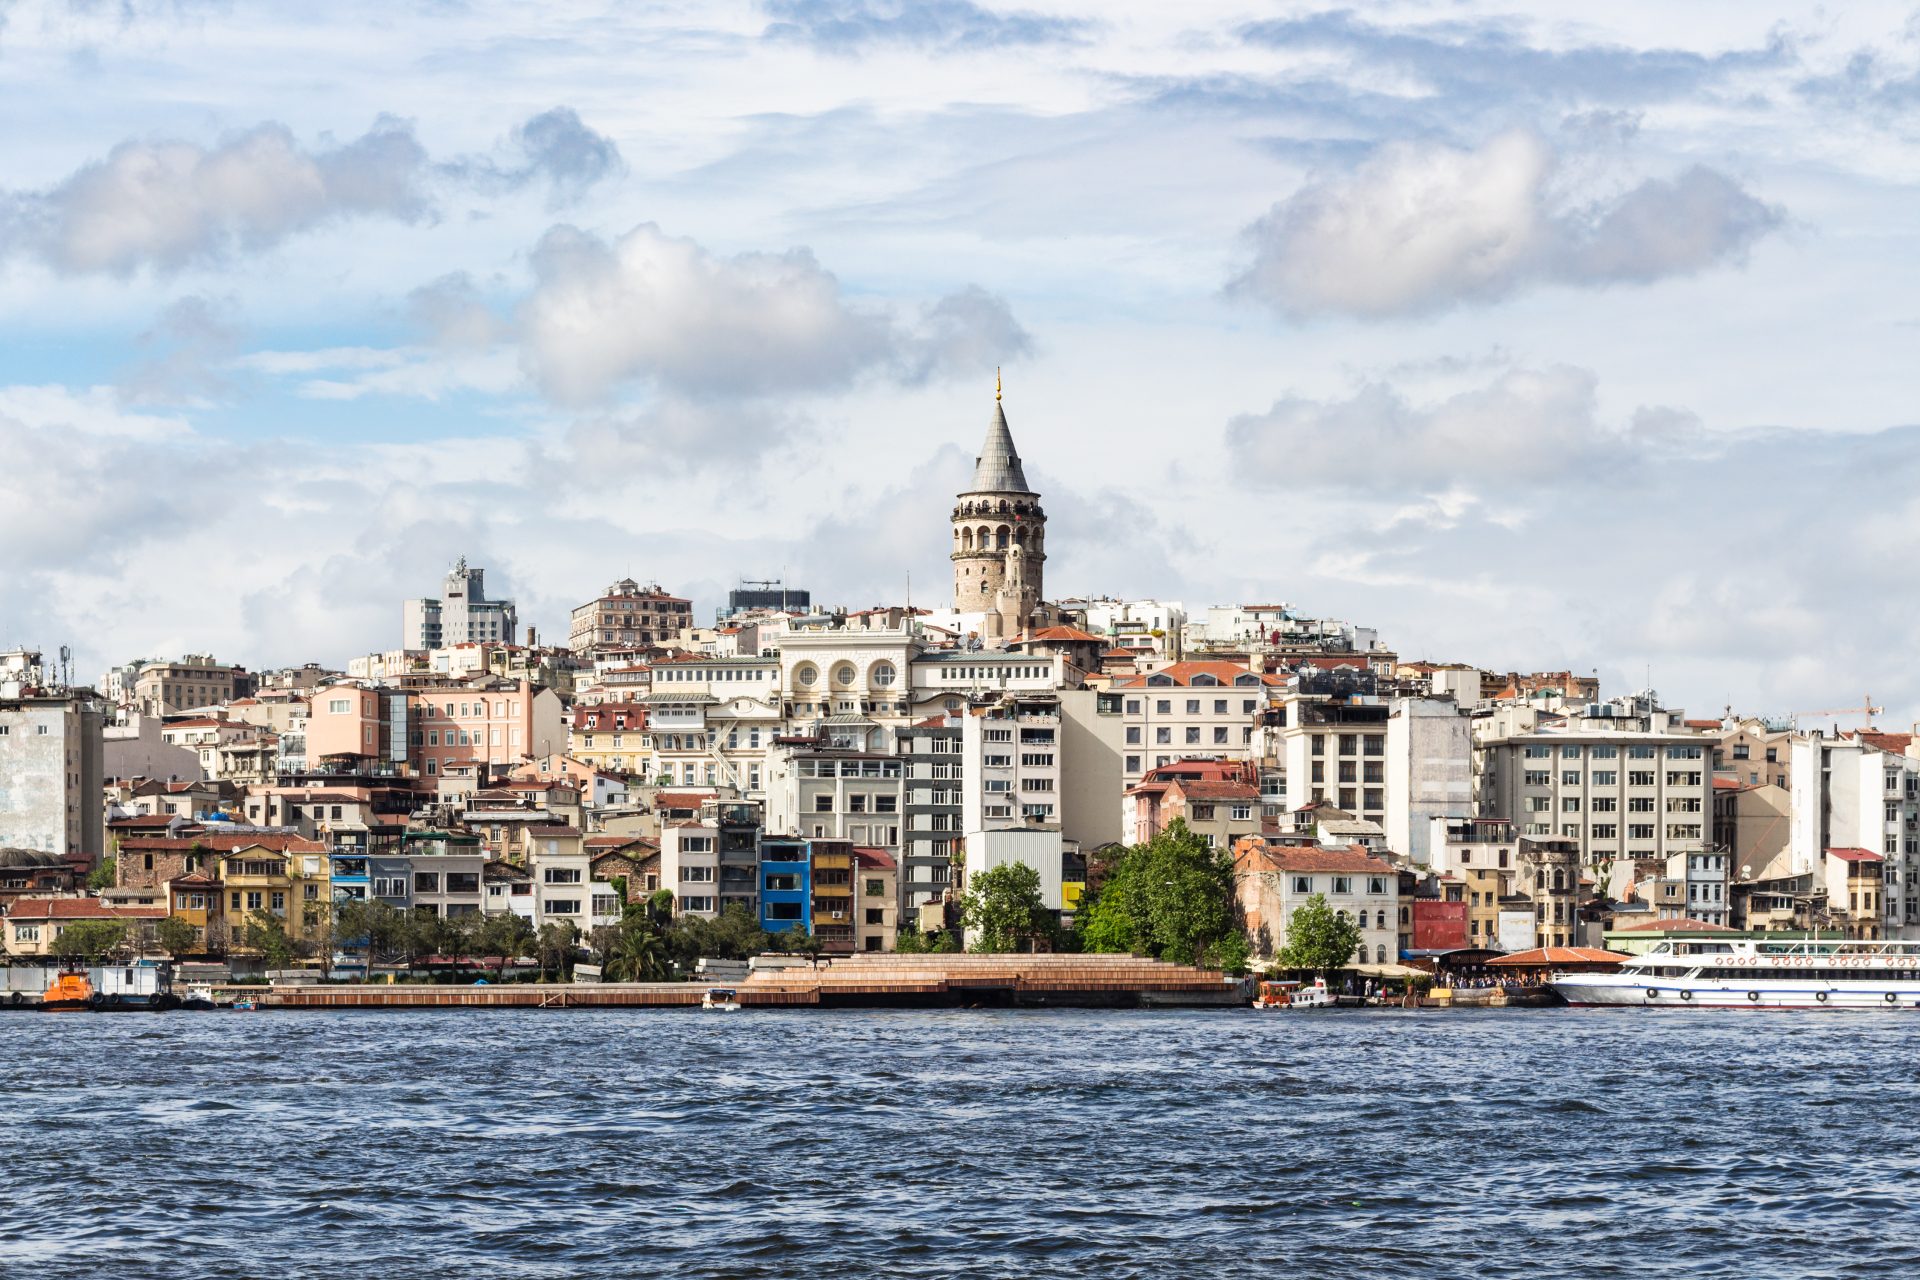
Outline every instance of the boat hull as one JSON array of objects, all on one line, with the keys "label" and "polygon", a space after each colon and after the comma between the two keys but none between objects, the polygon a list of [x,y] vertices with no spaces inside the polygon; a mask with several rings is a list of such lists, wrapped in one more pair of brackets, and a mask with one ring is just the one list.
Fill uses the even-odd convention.
[{"label": "boat hull", "polygon": [[1902,981],[1777,979],[1676,979],[1638,975],[1584,974],[1559,976],[1549,985],[1572,1006],[1595,1006],[1675,1008],[1824,1009],[1920,1011],[1920,983]]}]

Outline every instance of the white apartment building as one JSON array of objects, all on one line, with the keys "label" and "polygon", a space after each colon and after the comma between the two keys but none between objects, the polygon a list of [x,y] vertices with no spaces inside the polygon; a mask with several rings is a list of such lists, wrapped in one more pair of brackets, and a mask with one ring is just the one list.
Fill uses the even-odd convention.
[{"label": "white apartment building", "polygon": [[1513,820],[1522,836],[1573,840],[1587,865],[1627,861],[1659,873],[1673,854],[1700,851],[1709,847],[1712,812],[1710,753],[1716,739],[1685,728],[1679,713],[1653,708],[1645,699],[1624,699],[1561,716],[1545,714],[1529,706],[1502,706],[1475,722],[1475,776],[1480,814]]},{"label": "white apartment building", "polygon": [[661,886],[674,892],[675,912],[708,918],[719,915],[719,831],[715,822],[689,820],[664,827],[660,833],[661,863]]},{"label": "white apartment building", "polygon": [[1920,939],[1920,759],[1910,754],[1912,737],[1867,731],[1835,738],[1818,732],[1795,735],[1790,742],[1791,820],[1789,847],[1793,875],[1825,875],[1828,849],[1859,848],[1883,855],[1884,938]]},{"label": "white apartment building", "polygon": [[853,845],[881,849],[898,859],[904,830],[906,757],[891,753],[816,745],[814,741],[783,740],[769,753],[765,807],[765,830],[773,834],[850,841]]},{"label": "white apartment building", "polygon": [[1058,699],[1050,695],[1009,696],[987,705],[970,708],[962,722],[962,824],[966,834],[1036,824],[1059,825],[1062,789],[1061,720]]},{"label": "white apartment building", "polygon": [[403,650],[437,650],[460,644],[487,642],[515,643],[517,631],[517,608],[511,600],[487,600],[484,587],[484,570],[469,566],[463,556],[444,579],[441,595],[406,601],[403,606]]},{"label": "white apartment building", "polygon": [[36,651],[16,650],[0,654],[0,846],[63,854],[103,855],[106,848],[104,818],[104,705],[89,691],[62,688]]},{"label": "white apartment building", "polygon": [[1186,642],[1190,652],[1211,648],[1275,646],[1311,646],[1365,653],[1378,647],[1378,630],[1336,620],[1306,618],[1286,603],[1213,606],[1186,624]]},{"label": "white apartment building", "polygon": [[1143,675],[1115,677],[1108,689],[1119,701],[1123,745],[1122,790],[1137,784],[1147,771],[1186,758],[1249,759],[1259,716],[1286,686],[1286,677],[1256,673],[1243,664],[1225,661],[1183,661]]}]

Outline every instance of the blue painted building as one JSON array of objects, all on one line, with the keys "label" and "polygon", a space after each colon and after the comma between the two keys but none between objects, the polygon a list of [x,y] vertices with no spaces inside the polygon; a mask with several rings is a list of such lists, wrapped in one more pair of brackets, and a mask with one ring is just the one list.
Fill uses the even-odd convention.
[{"label": "blue painted building", "polygon": [[768,933],[779,933],[797,926],[811,932],[811,852],[807,841],[799,837],[763,837],[759,844],[759,923]]}]

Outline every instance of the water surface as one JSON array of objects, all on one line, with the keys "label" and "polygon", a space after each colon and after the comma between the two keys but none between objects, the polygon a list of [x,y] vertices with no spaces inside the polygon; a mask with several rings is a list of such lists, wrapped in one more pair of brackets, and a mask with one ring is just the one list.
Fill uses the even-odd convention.
[{"label": "water surface", "polygon": [[0,1276],[224,1277],[971,1276],[1541,1277],[1550,1275],[1909,1276],[1920,1274],[1920,1173],[1913,1151],[1920,1020],[1898,1015],[1624,1010],[1399,1012],[749,1012],[453,1011],[0,1016],[0,1167],[7,1175]]}]

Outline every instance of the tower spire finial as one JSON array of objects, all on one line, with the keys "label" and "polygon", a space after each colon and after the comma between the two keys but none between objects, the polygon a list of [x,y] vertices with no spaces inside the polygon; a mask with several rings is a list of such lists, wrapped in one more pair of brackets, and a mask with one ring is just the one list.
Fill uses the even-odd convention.
[{"label": "tower spire finial", "polygon": [[996,366],[996,402],[1000,401],[1002,397],[1002,384],[1000,367]]}]

